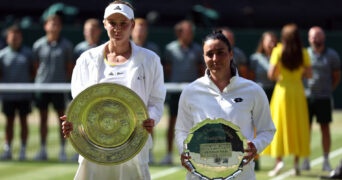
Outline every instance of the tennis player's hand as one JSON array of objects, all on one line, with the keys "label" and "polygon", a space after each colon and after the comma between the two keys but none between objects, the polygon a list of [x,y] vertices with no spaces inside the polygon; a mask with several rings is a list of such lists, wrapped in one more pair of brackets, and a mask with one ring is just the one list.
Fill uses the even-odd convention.
[{"label": "tennis player's hand", "polygon": [[181,160],[180,158],[182,166],[185,167],[190,173],[192,170],[192,168],[188,166],[192,164],[189,163],[189,159],[192,157],[190,156],[186,153],[183,152],[181,155]]},{"label": "tennis player's hand", "polygon": [[248,148],[247,146],[247,149],[243,150],[246,152],[244,153],[248,153],[244,156],[244,165],[248,164],[251,160],[252,161],[257,154],[257,150],[254,144],[250,141],[248,141],[247,144]]},{"label": "tennis player's hand", "polygon": [[154,120],[149,118],[149,119],[144,120],[143,123],[143,127],[151,134],[153,132],[154,124],[155,126],[155,121]]},{"label": "tennis player's hand", "polygon": [[68,138],[70,135],[70,133],[73,129],[73,124],[71,122],[67,121],[67,116],[65,115],[59,118],[62,120],[62,128],[61,126],[62,130],[63,134],[64,134],[64,138]]}]

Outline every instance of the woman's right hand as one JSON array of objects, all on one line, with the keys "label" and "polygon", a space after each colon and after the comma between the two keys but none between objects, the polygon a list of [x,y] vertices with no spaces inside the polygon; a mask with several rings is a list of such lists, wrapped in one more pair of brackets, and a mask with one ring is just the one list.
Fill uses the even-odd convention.
[{"label": "woman's right hand", "polygon": [[181,155],[181,162],[182,166],[186,168],[189,172],[192,172],[193,171],[193,167],[192,169],[190,162],[189,164],[189,159],[192,157],[187,154],[189,153],[184,153],[184,151]]},{"label": "woman's right hand", "polygon": [[64,134],[64,138],[68,138],[69,137],[71,132],[73,129],[73,124],[71,122],[67,121],[67,117],[68,116],[64,115],[61,117],[60,118],[63,122],[62,121],[62,126],[61,126],[63,134]]}]

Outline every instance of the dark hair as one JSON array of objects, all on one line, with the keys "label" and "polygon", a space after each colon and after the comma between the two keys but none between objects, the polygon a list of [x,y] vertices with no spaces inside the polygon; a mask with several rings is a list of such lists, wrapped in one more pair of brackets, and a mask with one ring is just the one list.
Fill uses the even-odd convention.
[{"label": "dark hair", "polygon": [[290,70],[294,70],[298,68],[302,65],[304,61],[303,59],[302,48],[302,44],[300,38],[299,30],[296,24],[288,24],[283,27],[281,34],[282,36],[283,51],[282,49],[281,61],[284,66]]},{"label": "dark hair", "polygon": [[278,41],[278,39],[276,33],[272,31],[265,31],[262,35],[260,39],[259,40],[258,45],[256,51],[258,53],[260,53],[265,54],[265,50],[263,44],[263,42],[266,36],[269,36],[267,35],[271,36]]},{"label": "dark hair", "polygon": [[184,28],[183,29],[184,24],[190,24],[190,26],[191,24],[193,31],[195,27],[193,22],[189,20],[185,19],[186,20],[183,20],[175,24],[174,29],[175,34],[178,38],[179,37],[181,33],[182,33]]},{"label": "dark hair", "polygon": [[5,34],[7,36],[9,32],[20,33],[21,35],[22,31],[20,27],[19,26],[19,25],[15,24],[10,26],[6,29]]},{"label": "dark hair", "polygon": [[58,20],[62,26],[63,22],[63,18],[62,17],[64,16],[62,16],[57,13],[56,14],[52,14],[48,16],[44,19],[44,23],[45,23],[49,22],[47,21]]},{"label": "dark hair", "polygon": [[231,50],[232,52],[232,47],[228,39],[222,34],[222,30],[213,30],[212,33],[208,34],[203,40],[202,46],[203,45],[204,45],[205,42],[209,40],[215,40],[215,39],[219,40],[223,42],[227,45],[229,53]]},{"label": "dark hair", "polygon": [[[209,34],[203,39],[202,46],[204,45],[206,41],[211,40],[216,40],[216,39],[221,41],[226,44],[229,52],[233,51],[232,50],[232,47],[228,39],[223,35],[222,30],[215,29],[217,30],[213,30],[212,33]],[[236,65],[232,59],[230,62],[230,67],[232,76],[235,76],[236,74]]]}]

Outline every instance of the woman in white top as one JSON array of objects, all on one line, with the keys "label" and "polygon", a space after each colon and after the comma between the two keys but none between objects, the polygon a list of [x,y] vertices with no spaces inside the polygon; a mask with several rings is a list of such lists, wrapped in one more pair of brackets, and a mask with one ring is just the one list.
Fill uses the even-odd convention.
[{"label": "woman in white top", "polygon": [[[117,0],[108,5],[105,10],[103,23],[109,37],[109,41],[104,44],[86,51],[78,58],[73,71],[71,86],[72,95],[74,98],[81,92],[88,87],[95,84],[106,82],[111,82],[123,85],[131,89],[141,97],[147,107],[149,118],[142,123],[144,127],[150,134],[154,126],[160,121],[163,111],[163,107],[166,91],[164,84],[163,72],[159,56],[151,51],[136,45],[129,39],[134,26],[134,15],[132,6],[126,2]],[[148,141],[141,151],[132,159],[124,163],[117,165],[100,165],[83,158],[81,155],[79,158],[79,166],[74,179],[109,179],[124,180],[151,179],[148,166],[148,154],[149,150],[152,146],[152,140],[150,136]],[[64,120],[62,128],[66,138],[72,130],[72,123],[68,121],[66,116],[60,118]]]},{"label": "woman in white top", "polygon": [[[207,68],[205,75],[191,83],[183,90],[180,98],[175,136],[181,158],[182,165],[189,170],[190,169],[186,163],[186,159],[190,157],[183,153],[184,149],[183,144],[188,135],[190,129],[200,122],[208,118],[213,119],[221,118],[231,122],[239,127],[242,133],[247,138],[247,149],[244,150],[246,154],[244,157],[245,161],[242,172],[235,178],[240,179],[255,179],[254,166],[253,158],[265,148],[271,141],[275,132],[275,128],[270,115],[269,104],[265,93],[261,87],[255,83],[251,81],[238,76],[237,70],[233,63],[233,57],[232,48],[229,42],[220,31],[216,31],[207,36],[204,41],[203,46],[204,60],[206,64]],[[187,179],[197,179],[199,178],[188,172]],[[254,136],[254,128],[256,132]]]}]

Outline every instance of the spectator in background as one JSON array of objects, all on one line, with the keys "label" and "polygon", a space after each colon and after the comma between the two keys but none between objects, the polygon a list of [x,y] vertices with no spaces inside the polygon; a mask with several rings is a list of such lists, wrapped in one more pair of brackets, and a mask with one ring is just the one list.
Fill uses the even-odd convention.
[{"label": "spectator in background", "polygon": [[159,55],[160,55],[160,49],[156,43],[149,41],[147,41],[148,35],[148,22],[143,18],[135,18],[135,26],[132,32],[131,37],[134,43],[135,43],[140,46],[148,49],[153,51]]},{"label": "spectator in background", "polygon": [[217,28],[222,31],[222,32],[232,45],[234,57],[234,62],[237,66],[239,75],[242,77],[250,79],[249,75],[248,64],[247,58],[244,52],[239,48],[235,46],[235,37],[234,33],[230,28],[226,27],[221,27],[223,28]]},{"label": "spectator in background", "polygon": [[[35,79],[35,83],[64,83],[69,82],[71,75],[73,64],[73,47],[71,42],[65,38],[61,37],[60,33],[62,29],[62,20],[60,16],[56,15],[50,15],[46,20],[44,24],[44,28],[46,35],[38,39],[33,45],[34,58],[37,71]],[[35,158],[37,160],[47,160],[47,150],[46,150],[48,130],[48,107],[50,103],[52,103],[57,113],[58,117],[61,117],[64,113],[66,106],[66,93],[36,93],[36,106],[38,107],[40,115],[40,122],[41,148]],[[59,161],[65,161],[66,159],[65,144],[66,142],[60,129],[61,150],[60,148]]]},{"label": "spectator in background", "polygon": [[84,51],[97,46],[101,44],[101,37],[102,29],[102,25],[98,19],[92,18],[90,18],[86,20],[84,24],[83,31],[84,41],[81,42],[76,45],[74,49],[74,59],[76,60]]},{"label": "spectator in background", "polygon": [[[276,34],[270,31],[265,31],[262,35],[260,39],[255,53],[250,56],[250,60],[249,67],[251,76],[249,77],[253,80],[263,88],[266,94],[269,101],[271,100],[271,98],[273,91],[275,83],[268,78],[267,76],[267,72],[269,68],[269,59],[271,55],[272,51],[272,50],[276,45],[278,40]],[[259,162],[259,156],[256,156],[256,158],[254,158],[255,164],[255,170],[259,170],[260,167]]]},{"label": "spectator in background", "polygon": [[310,154],[309,135],[309,122],[307,102],[302,79],[305,78],[311,78],[312,75],[309,56],[305,48],[303,48],[300,38],[299,30],[296,24],[287,24],[282,28],[281,35],[281,42],[273,49],[270,60],[270,66],[268,72],[268,77],[276,82],[270,104],[271,115],[277,130],[273,140],[269,146],[263,151],[264,154],[272,156],[276,158],[275,168],[267,174],[272,177],[276,175],[280,172],[284,165],[282,158],[287,155],[294,155],[294,163],[295,175],[300,175],[299,162],[299,157],[306,157]]},{"label": "spectator in background", "polygon": [[[23,37],[22,32],[18,26],[14,25],[9,27],[6,31],[6,39],[8,46],[0,51],[0,83],[28,83],[33,81],[34,75],[33,59],[32,52],[30,48],[23,45]],[[27,121],[27,117],[31,110],[32,93],[10,93],[1,93],[2,103],[2,110],[6,117],[5,140],[4,152],[1,156],[1,160],[8,160],[12,159],[12,142],[14,134],[14,124],[16,111],[18,111],[21,128],[20,136],[21,138],[21,147],[19,156],[19,160],[26,160],[26,147],[29,131]]]},{"label": "spectator in background", "polygon": [[276,45],[278,41],[278,39],[275,33],[270,31],[265,31],[262,35],[260,39],[255,53],[250,56],[250,60],[249,67],[251,74],[251,79],[255,81],[258,84],[264,89],[269,101],[270,101],[273,91],[275,83],[267,77],[267,72],[269,68],[269,60],[273,49]]},{"label": "spectator in background", "polygon": [[[192,22],[188,20],[183,20],[174,25],[174,31],[177,39],[167,44],[165,49],[163,62],[165,74],[167,81],[174,83],[178,83],[191,82],[193,81],[202,75],[204,70],[203,55],[201,47],[198,43],[194,42],[194,26]],[[169,121],[167,133],[167,155],[162,159],[161,164],[172,164],[173,162],[172,152],[173,152],[174,129],[176,121],[178,108],[178,103],[181,92],[169,92],[167,96],[167,103],[169,107]]]},{"label": "spectator in background", "polygon": [[[84,40],[78,43],[74,48],[74,60],[76,61],[77,58],[85,51],[92,48],[96,47],[101,44],[101,40],[102,26],[101,22],[98,19],[94,18],[89,18],[84,22],[83,31]],[[72,160],[77,161],[78,157],[78,153],[76,153],[72,158]],[[71,94],[69,94],[69,98],[72,99]],[[72,63],[75,64],[75,63],[76,62]]]},{"label": "spectator in background", "polygon": [[[313,120],[314,115],[317,121],[320,125],[321,132],[322,136],[322,142],[323,154],[324,160],[322,170],[325,171],[331,171],[332,169],[329,162],[329,155],[331,143],[330,129],[329,125],[332,121],[333,101],[333,90],[338,86],[340,79],[341,69],[340,71],[341,64],[339,56],[337,52],[333,49],[325,46],[325,34],[322,28],[317,26],[315,26],[309,29],[308,36],[308,40],[310,45],[307,49],[311,59],[313,74],[313,78],[308,79],[306,88],[309,111],[310,127],[310,131]],[[310,170],[310,162],[308,156],[304,161],[302,165],[302,170]]]},{"label": "spectator in background", "polygon": [[[135,18],[134,21],[135,21],[135,25],[133,30],[131,34],[131,38],[133,42],[137,45],[153,51],[157,54],[160,55],[160,50],[158,46],[158,45],[153,42],[149,41],[147,41],[148,33],[148,22],[143,18]],[[149,163],[152,164],[154,163],[153,148],[151,148],[149,154]],[[151,134],[151,135],[153,139],[153,131]]]}]

